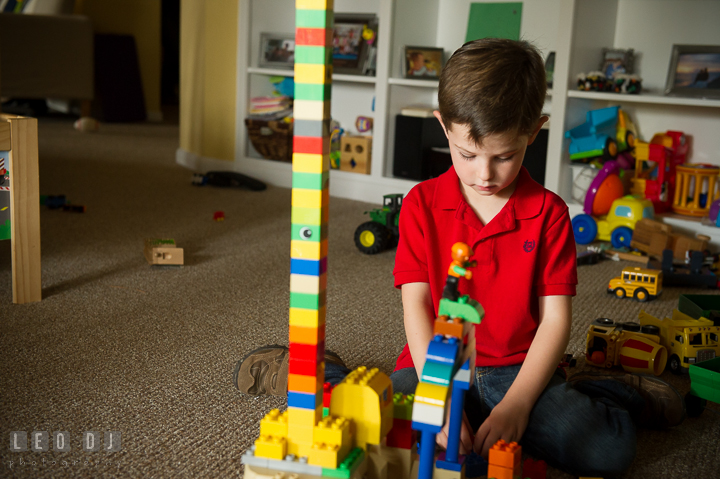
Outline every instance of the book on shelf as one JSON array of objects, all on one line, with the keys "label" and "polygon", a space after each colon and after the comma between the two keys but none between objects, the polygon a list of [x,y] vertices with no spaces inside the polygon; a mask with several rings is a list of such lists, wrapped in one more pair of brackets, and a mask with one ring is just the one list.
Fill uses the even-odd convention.
[{"label": "book on shelf", "polygon": [[401,109],[400,114],[404,116],[408,116],[426,118],[430,118],[434,116],[433,113],[437,108],[430,105],[409,105]]}]

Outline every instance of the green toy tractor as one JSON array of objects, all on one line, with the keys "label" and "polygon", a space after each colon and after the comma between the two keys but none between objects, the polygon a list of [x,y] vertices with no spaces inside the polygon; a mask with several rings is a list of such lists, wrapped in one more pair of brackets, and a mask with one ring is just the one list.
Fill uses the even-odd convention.
[{"label": "green toy tractor", "polygon": [[357,247],[362,253],[369,254],[377,254],[387,249],[397,246],[399,235],[398,224],[402,201],[404,194],[389,194],[383,196],[383,207],[364,212],[370,215],[371,221],[361,224],[356,230],[354,236],[354,240]]}]

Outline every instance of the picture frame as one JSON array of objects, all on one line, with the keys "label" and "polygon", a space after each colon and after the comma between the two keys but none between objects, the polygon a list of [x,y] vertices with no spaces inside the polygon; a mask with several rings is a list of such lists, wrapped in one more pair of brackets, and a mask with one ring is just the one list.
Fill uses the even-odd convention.
[{"label": "picture frame", "polygon": [[720,98],[720,46],[704,45],[682,45],[674,44],[672,51],[664,95],[673,96],[703,98]]},{"label": "picture frame", "polygon": [[556,51],[550,51],[547,56],[545,61],[546,83],[548,89],[552,89],[553,84],[555,61]]},{"label": "picture frame", "polygon": [[402,62],[403,60],[403,77],[415,79],[430,79],[439,80],[442,69],[444,65],[443,60],[444,51],[443,48],[418,46],[405,46],[403,49]]},{"label": "picture frame", "polygon": [[288,69],[290,70],[294,68],[295,33],[273,33],[263,32],[261,35],[259,59],[258,63],[260,67]]},{"label": "picture frame", "polygon": [[[370,47],[375,46],[377,41],[378,19],[374,14],[344,13],[335,15],[334,22],[332,51],[333,73],[361,75],[374,72],[374,68],[370,68],[367,64]],[[372,35],[365,35],[362,33],[372,31]],[[371,36],[370,41],[365,37]]]},{"label": "picture frame", "polygon": [[632,74],[634,66],[634,49],[618,49],[602,48],[602,58],[599,67],[599,71],[603,73],[607,79],[612,79],[615,73],[621,73]]}]

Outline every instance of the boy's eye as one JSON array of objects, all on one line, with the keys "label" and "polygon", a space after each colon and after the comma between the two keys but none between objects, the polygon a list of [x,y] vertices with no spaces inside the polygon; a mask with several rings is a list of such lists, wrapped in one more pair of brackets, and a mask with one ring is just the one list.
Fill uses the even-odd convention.
[{"label": "boy's eye", "polygon": [[470,160],[474,158],[474,156],[466,156],[465,154],[461,153],[460,152],[460,156],[466,160]]}]

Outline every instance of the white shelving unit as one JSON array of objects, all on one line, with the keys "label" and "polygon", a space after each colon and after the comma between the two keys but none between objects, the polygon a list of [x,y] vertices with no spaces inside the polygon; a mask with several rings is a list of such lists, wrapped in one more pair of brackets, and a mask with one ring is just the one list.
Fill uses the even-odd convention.
[{"label": "white shelving unit", "polygon": [[[378,203],[383,194],[397,192],[406,193],[418,182],[392,177],[395,125],[395,117],[402,107],[412,104],[437,104],[437,81],[401,78],[402,49],[404,45],[443,47],[447,58],[464,42],[471,0],[367,0],[360,2],[349,0],[335,0],[335,13],[374,13],[379,21],[377,70],[376,77],[333,74],[333,93],[332,114],[347,131],[353,132],[355,119],[360,114],[374,119],[371,175],[354,174],[335,170],[331,171],[331,195]],[[272,90],[267,78],[271,76],[293,76],[292,70],[259,68],[260,35],[264,32],[285,33],[294,31],[294,0],[246,0],[241,3],[239,27],[236,153],[236,168],[267,182],[286,187],[292,186],[290,164],[261,159],[249,143],[244,123],[249,97],[269,94]],[[536,42],[545,52],[554,49],[560,4],[560,0],[534,0],[524,4],[521,30],[524,37]]]},{"label": "white shelving unit", "polygon": [[[585,114],[588,110],[620,104],[639,127],[639,138],[647,140],[655,133],[670,130],[681,130],[691,137],[690,162],[720,164],[720,99],[710,99],[669,97],[663,95],[673,44],[699,44],[720,45],[720,30],[717,26],[720,15],[720,2],[709,0],[607,0],[600,2],[589,0],[561,0],[553,95],[553,114],[548,147],[546,178],[546,187],[560,194],[570,206],[571,215],[580,213],[583,207],[571,199],[572,177],[565,131],[585,121]],[[636,53],[635,70],[643,79],[643,94],[630,95],[576,91],[576,77],[578,73],[597,70],[600,59],[600,52],[603,47],[627,49],[632,47]],[[663,220],[688,233],[701,232],[712,237],[715,245],[720,247],[720,229],[703,225],[697,220],[677,215],[666,215]]]},{"label": "white shelving unit", "polygon": [[[550,51],[556,51],[554,87],[548,94],[545,110],[551,112],[545,186],[561,195],[570,206],[572,215],[582,210],[570,197],[572,177],[564,132],[583,122],[587,110],[621,104],[638,126],[640,139],[649,139],[655,133],[671,129],[683,131],[691,137],[691,162],[720,163],[720,100],[668,97],[661,94],[664,88],[673,44],[720,44],[720,2],[716,0],[533,0],[523,2],[521,37],[537,44],[544,56]],[[402,107],[413,104],[437,104],[437,81],[406,79],[401,76],[402,47],[406,45],[443,47],[446,59],[464,42],[470,5],[474,0],[367,0],[363,2],[335,0],[336,13],[374,13],[379,20],[377,76],[334,75],[332,116],[352,133],[357,115],[374,117],[372,164],[370,176],[332,170],[331,175],[331,195],[377,203],[383,194],[394,192],[407,193],[417,182],[392,177],[395,125],[395,117]],[[249,97],[271,93],[267,77],[274,75],[293,76],[292,70],[267,69],[258,67],[259,42],[261,32],[291,32],[294,28],[294,0],[248,0],[241,2],[238,57],[237,132],[236,160],[238,169],[273,184],[291,187],[291,165],[254,157],[243,124]],[[635,70],[643,77],[643,92],[640,96],[576,91],[576,74],[598,69],[602,47],[634,48],[636,53]],[[720,244],[720,233],[693,220],[673,217],[666,220],[690,232],[703,231]]]}]

